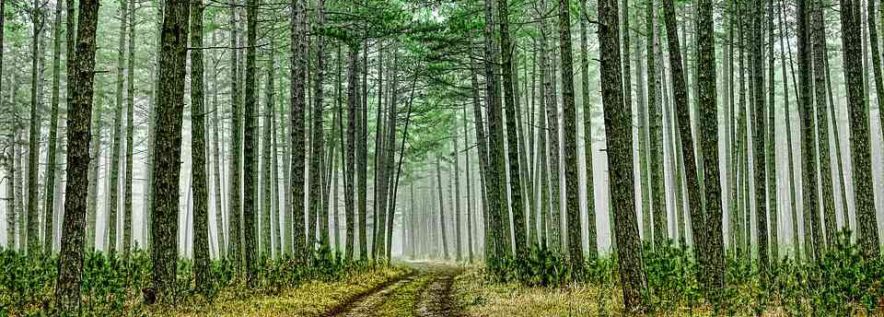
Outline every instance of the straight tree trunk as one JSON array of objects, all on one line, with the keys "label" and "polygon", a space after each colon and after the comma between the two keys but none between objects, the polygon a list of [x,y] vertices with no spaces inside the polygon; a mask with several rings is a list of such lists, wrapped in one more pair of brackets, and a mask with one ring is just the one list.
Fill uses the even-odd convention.
[{"label": "straight tree trunk", "polygon": [[[213,123],[212,128],[212,142],[214,149],[214,185],[215,189],[214,194],[214,203],[218,245],[218,255],[219,259],[223,259],[227,257],[227,236],[230,234],[225,229],[223,201],[222,194],[222,179],[223,175],[222,168],[222,163],[223,151],[221,147],[222,141],[218,131],[223,129],[223,122],[220,118],[218,103],[218,92],[219,88],[217,76],[217,63],[213,57],[213,65],[211,73],[212,91],[212,119]],[[216,36],[217,32],[212,32],[212,44],[216,43]]]},{"label": "straight tree trunk", "polygon": [[256,209],[258,182],[257,184],[258,168],[256,161],[258,149],[257,102],[257,83],[256,58],[258,6],[257,0],[246,0],[247,39],[245,75],[245,96],[244,111],[245,117],[243,164],[244,181],[243,192],[243,221],[245,256],[244,256],[246,279],[247,284],[250,288],[256,286],[256,264],[258,253],[257,216]]},{"label": "straight tree trunk", "polygon": [[541,46],[545,52],[547,60],[546,66],[546,73],[544,85],[547,121],[548,125],[548,142],[549,148],[547,157],[549,161],[548,171],[550,190],[550,196],[551,205],[549,211],[548,227],[549,229],[549,248],[556,253],[562,251],[560,193],[561,188],[560,177],[560,143],[559,133],[557,91],[555,84],[556,83],[555,58],[555,50],[549,48],[548,43],[549,32],[550,27],[544,22],[541,26],[542,41]]},{"label": "straight tree trunk", "polygon": [[776,127],[775,102],[775,80],[774,49],[774,17],[773,0],[767,0],[767,19],[768,25],[767,29],[768,41],[767,47],[768,51],[768,95],[767,120],[765,123],[767,128],[766,137],[766,152],[767,198],[769,207],[770,241],[769,246],[770,252],[771,262],[775,267],[779,261],[778,222],[779,222],[778,207],[778,191],[776,153],[776,142],[775,131]]},{"label": "straight tree trunk", "polygon": [[[818,219],[817,202],[817,188],[815,172],[816,166],[814,158],[816,150],[814,130],[816,125],[813,115],[811,71],[812,40],[809,28],[813,26],[807,24],[813,22],[808,20],[813,9],[808,10],[807,0],[798,0],[798,63],[800,76],[799,85],[799,106],[802,123],[801,129],[802,139],[801,145],[802,159],[802,209],[804,216],[805,242],[804,240],[805,253],[810,260],[815,258],[814,253],[822,247],[816,229],[811,229],[811,222],[818,222],[811,219]],[[809,239],[813,234],[813,240]]]},{"label": "straight tree trunk", "polygon": [[291,196],[293,208],[294,236],[294,255],[296,259],[305,259],[308,249],[304,215],[305,151],[305,113],[307,102],[305,97],[306,89],[305,81],[306,77],[306,59],[307,43],[306,36],[307,30],[306,5],[305,0],[293,0],[291,4],[293,13],[291,23],[291,79],[290,96],[291,108],[291,135],[292,139],[291,162]]},{"label": "straight tree trunk", "polygon": [[122,144],[123,124],[123,113],[124,101],[123,97],[125,64],[126,36],[126,25],[127,21],[126,0],[120,0],[120,14],[121,20],[118,41],[116,84],[114,118],[114,129],[110,168],[109,186],[106,190],[108,194],[108,220],[107,225],[108,243],[105,250],[112,255],[116,252],[116,245],[117,237],[119,196],[120,188],[119,183],[120,157]]},{"label": "straight tree trunk", "polygon": [[[346,158],[344,166],[344,194],[346,226],[346,245],[345,258],[349,260],[354,259],[355,237],[356,225],[354,212],[355,208],[354,197],[355,197],[354,186],[355,165],[356,161],[357,133],[358,110],[357,81],[357,58],[359,49],[358,45],[350,44],[348,52],[347,96],[348,116]],[[359,209],[360,219],[364,219],[364,209]],[[364,244],[364,236],[360,236],[360,243]],[[363,249],[360,249],[360,256],[365,256]],[[365,224],[360,220],[360,224]]]},{"label": "straight tree trunk", "polygon": [[624,304],[627,311],[639,312],[645,309],[642,298],[643,289],[646,284],[642,260],[642,252],[635,213],[635,203],[633,175],[631,140],[631,120],[630,107],[622,102],[622,84],[619,48],[619,12],[617,0],[601,0],[598,4],[600,55],[602,91],[602,99],[606,111],[604,112],[607,141],[608,157],[612,182],[611,190],[614,212],[614,228],[617,245],[619,274],[623,290]]},{"label": "straight tree trunk", "polygon": [[207,295],[211,288],[209,248],[209,210],[208,177],[206,147],[206,113],[204,105],[204,93],[203,46],[203,12],[204,6],[201,0],[191,3],[190,30],[190,46],[195,49],[190,50],[190,73],[191,82],[190,93],[192,125],[191,151],[193,191],[193,230],[194,278],[198,289],[203,295]]},{"label": "straight tree trunk", "polygon": [[275,87],[273,83],[274,59],[271,47],[267,76],[266,97],[264,111],[262,116],[264,120],[263,133],[263,141],[262,156],[264,156],[262,170],[262,200],[261,223],[262,233],[260,242],[261,246],[261,257],[272,257],[274,253],[271,240],[273,239],[271,232],[274,228],[272,224],[278,220],[278,214],[273,214],[273,199],[274,193],[271,185],[276,183],[276,174],[272,172],[276,159],[276,155],[271,153],[271,148],[275,149],[275,141],[271,140],[275,137],[273,123],[275,121],[274,104],[274,91]]},{"label": "straight tree trunk", "polygon": [[[799,260],[801,252],[800,249],[798,225],[797,200],[795,193],[796,188],[794,164],[792,146],[793,141],[791,123],[792,118],[790,113],[791,109],[789,95],[789,90],[786,65],[786,56],[784,44],[786,36],[783,26],[783,17],[784,5],[780,0],[778,17],[779,21],[780,42],[782,77],[784,98],[784,116],[787,144],[789,147],[787,153],[788,162],[789,196],[788,206],[791,211],[792,237],[792,244],[794,260]],[[789,58],[791,63],[791,51],[789,51]]]},{"label": "straight tree trunk", "polygon": [[184,104],[184,85],[187,51],[189,2],[182,0],[166,0],[162,37],[161,41],[164,45],[161,51],[159,72],[160,88],[158,94],[156,138],[156,150],[154,166],[153,198],[152,249],[153,272],[152,277],[152,286],[159,302],[170,303],[174,301],[178,248],[177,240],[178,232],[178,216],[181,139]]},{"label": "straight tree trunk", "polygon": [[[83,270],[84,246],[84,235],[86,230],[87,193],[81,189],[89,184],[88,174],[90,159],[89,150],[93,96],[93,81],[95,61],[97,23],[99,3],[93,0],[80,0],[75,53],[67,58],[74,63],[68,65],[68,94],[67,139],[69,143],[67,154],[67,173],[65,207],[58,271],[55,293],[56,312],[61,315],[74,315],[79,313],[81,304],[80,295],[80,287]],[[68,1],[69,14],[71,13],[73,1]],[[69,16],[68,27],[73,25]]]},{"label": "straight tree trunk", "polygon": [[764,154],[766,141],[764,135],[766,131],[764,119],[764,115],[766,106],[763,59],[763,39],[762,22],[764,14],[763,1],[756,1],[752,10],[752,46],[750,55],[752,60],[752,81],[754,108],[750,113],[753,120],[753,151],[754,193],[755,199],[756,231],[759,267],[762,273],[766,274],[770,267],[768,238],[766,197],[765,184],[767,179],[766,175]]},{"label": "straight tree trunk", "polygon": [[127,97],[126,124],[126,139],[124,193],[124,203],[122,235],[123,239],[122,248],[124,259],[128,259],[131,248],[132,238],[132,195],[133,197],[132,185],[134,172],[133,159],[133,154],[135,145],[134,140],[134,100],[135,88],[134,84],[135,78],[134,74],[135,70],[135,46],[134,42],[135,32],[135,0],[129,0],[127,4],[128,6],[128,17],[127,21],[128,33]]},{"label": "straight tree trunk", "polygon": [[241,224],[242,216],[242,202],[241,198],[242,188],[241,182],[242,176],[242,137],[243,133],[242,126],[242,113],[240,92],[239,73],[237,69],[239,62],[237,47],[237,20],[236,16],[237,0],[230,0],[229,6],[230,12],[230,42],[231,50],[230,54],[231,98],[231,143],[230,148],[231,156],[229,168],[229,177],[230,183],[228,187],[229,194],[227,211],[228,217],[228,256],[236,269],[243,268],[242,228]]},{"label": "straight tree trunk", "polygon": [[[521,177],[522,170],[520,165],[519,156],[520,149],[518,139],[517,125],[518,119],[518,97],[516,93],[515,75],[513,71],[514,64],[512,51],[514,50],[514,45],[511,41],[511,36],[509,28],[509,7],[508,0],[498,0],[498,21],[500,37],[501,66],[503,82],[503,95],[507,141],[507,156],[509,168],[510,205],[512,212],[515,246],[514,250],[516,258],[522,258],[527,255],[527,244],[525,208],[523,201],[523,191]],[[505,193],[506,184],[502,181],[502,193]],[[579,215],[579,200],[575,198],[574,202],[578,202],[576,206]],[[579,218],[578,220],[577,232],[579,235]],[[576,140],[573,151],[576,151]]]},{"label": "straight tree trunk", "polygon": [[868,260],[876,258],[880,255],[880,249],[874,200],[870,142],[870,130],[868,102],[863,83],[864,73],[862,58],[862,45],[860,37],[861,15],[861,3],[856,0],[840,0],[841,10],[840,9],[844,66],[849,114],[851,147],[853,174],[853,181],[855,193],[857,221],[859,225],[859,243],[864,258]]},{"label": "straight tree trunk", "polygon": [[[323,140],[323,107],[323,87],[325,72],[325,56],[324,39],[320,32],[316,39],[316,66],[314,74],[314,85],[312,123],[312,135],[311,140],[312,144],[310,174],[310,201],[311,215],[314,216],[310,223],[320,222],[319,236],[320,247],[327,248],[329,243],[327,220],[327,211],[322,202],[322,158],[325,156],[324,151],[325,146]],[[324,27],[325,20],[324,9],[324,0],[318,0],[316,10],[316,20],[315,31],[318,32]],[[325,219],[325,225],[320,225],[324,222],[317,219]],[[312,235],[308,238],[313,238],[316,235]]]},{"label": "straight tree trunk", "polygon": [[825,22],[823,18],[823,1],[816,0],[810,17],[812,25],[812,40],[813,72],[817,124],[819,173],[824,224],[827,247],[834,246],[837,227],[835,212],[834,195],[833,193],[830,160],[829,132],[828,128],[829,122],[826,94],[826,66],[827,52]]},{"label": "straight tree trunk", "polygon": [[484,39],[486,105],[488,120],[488,167],[486,171],[487,195],[491,228],[496,231],[493,236],[490,256],[488,265],[492,273],[499,274],[501,269],[497,260],[510,253],[509,224],[507,197],[505,183],[505,156],[504,152],[500,97],[500,87],[497,81],[499,71],[496,66],[498,53],[495,41],[496,36],[493,31],[494,20],[493,15],[493,9],[494,5],[492,0],[485,0],[485,16]]},{"label": "straight tree trunk", "polygon": [[592,121],[592,104],[589,100],[590,96],[589,74],[588,29],[589,14],[586,0],[580,0],[580,9],[581,15],[579,16],[581,47],[580,48],[581,89],[583,108],[583,112],[585,160],[587,211],[587,225],[588,255],[590,260],[595,260],[598,256],[598,248],[596,222],[595,195],[594,190],[593,150],[592,145],[593,140]]},{"label": "straight tree trunk", "polygon": [[708,249],[701,251],[707,254],[709,267],[708,273],[708,291],[713,294],[712,298],[715,302],[719,300],[720,293],[723,289],[725,277],[725,265],[722,223],[723,219],[719,164],[718,118],[716,88],[716,76],[713,17],[713,5],[712,0],[698,0],[697,5],[697,65],[698,101],[700,129],[699,137],[701,146],[699,156],[704,160],[703,169],[705,184],[705,209],[706,213],[705,222],[705,236],[708,240],[705,245]]},{"label": "straight tree trunk", "polygon": [[39,63],[39,57],[42,56],[40,48],[42,32],[44,26],[42,9],[39,1],[35,0],[31,16],[33,25],[31,82],[30,125],[28,147],[28,175],[27,230],[27,246],[26,251],[30,254],[39,254],[41,250],[38,213],[39,205],[39,193],[37,177],[39,170],[39,145],[38,141],[41,128],[41,121],[37,109],[39,102],[39,87],[41,73]]},{"label": "straight tree trunk", "polygon": [[570,9],[568,0],[560,0],[559,7],[559,24],[562,79],[563,109],[565,135],[565,157],[567,216],[568,248],[572,273],[576,277],[582,276],[583,270],[582,233],[579,201],[579,178],[577,144],[578,127],[576,122],[577,114],[574,98],[573,71],[570,25]]},{"label": "straight tree trunk", "polygon": [[[60,68],[62,17],[62,2],[57,2],[56,6],[53,36],[53,50],[52,65],[53,69],[49,134],[48,143],[45,188],[44,219],[44,232],[43,251],[51,254],[53,243],[57,238],[55,232],[55,184],[57,164],[57,151],[58,117],[60,97]],[[2,39],[0,39],[0,49],[2,49]],[[2,22],[0,22],[0,29],[2,29]]]},{"label": "straight tree trunk", "polygon": [[663,159],[662,108],[657,101],[658,88],[654,79],[657,75],[655,49],[657,38],[655,33],[656,25],[653,4],[653,0],[648,0],[648,16],[646,24],[648,41],[647,51],[648,57],[647,72],[648,84],[648,103],[650,139],[650,167],[652,187],[651,194],[652,207],[654,211],[655,233],[659,230],[661,234],[659,237],[655,234],[655,244],[660,245],[666,237],[665,232],[668,222],[666,218],[667,210],[665,203],[665,186],[663,176]]}]

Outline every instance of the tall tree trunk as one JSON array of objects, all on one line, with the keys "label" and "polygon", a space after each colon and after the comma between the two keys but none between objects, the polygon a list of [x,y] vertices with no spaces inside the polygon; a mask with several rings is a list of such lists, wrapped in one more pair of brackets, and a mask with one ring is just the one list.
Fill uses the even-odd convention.
[{"label": "tall tree trunk", "polygon": [[257,282],[256,277],[257,273],[255,267],[258,253],[257,218],[256,207],[258,183],[257,185],[258,168],[256,163],[258,139],[257,112],[257,83],[256,58],[258,6],[257,0],[246,0],[247,39],[245,75],[245,98],[244,109],[245,119],[244,140],[245,144],[243,154],[244,162],[243,171],[244,175],[243,198],[243,216],[246,282],[249,287],[255,287]]},{"label": "tall tree trunk", "polygon": [[37,177],[39,170],[39,138],[41,122],[37,109],[39,101],[39,87],[41,71],[38,59],[42,56],[40,48],[43,26],[44,26],[42,9],[39,0],[35,0],[31,16],[33,25],[31,83],[30,124],[28,147],[28,175],[27,230],[27,253],[32,254],[39,254],[41,250],[38,213],[39,201],[38,197],[39,193]]},{"label": "tall tree trunk", "polygon": [[135,60],[135,43],[134,39],[135,35],[135,0],[127,0],[128,10],[128,18],[127,22],[128,32],[127,87],[126,134],[126,140],[124,188],[124,203],[122,237],[122,249],[125,259],[128,259],[131,247],[132,239],[132,184],[134,172],[133,159],[133,154],[135,145],[134,140],[134,98],[135,90],[134,86]]},{"label": "tall tree trunk", "polygon": [[195,283],[198,289],[203,295],[207,295],[211,289],[209,247],[209,210],[208,177],[206,147],[206,113],[204,105],[204,90],[203,43],[203,14],[204,6],[201,0],[191,3],[190,30],[190,46],[195,49],[190,49],[190,79],[192,130],[191,151],[193,191],[193,215],[194,219],[193,226],[194,233],[193,237],[194,271]]},{"label": "tall tree trunk", "polygon": [[[218,93],[219,88],[217,76],[217,60],[213,57],[211,76],[212,88],[212,142],[214,149],[214,190],[215,225],[217,229],[218,251],[218,255],[221,260],[227,257],[227,239],[229,232],[225,230],[224,213],[224,207],[222,193],[222,184],[223,170],[222,165],[223,149],[221,148],[222,140],[219,134],[219,130],[223,130],[223,122],[219,113],[221,110],[218,106]],[[212,44],[216,43],[216,36],[217,32],[212,32]]]},{"label": "tall tree trunk", "polygon": [[[691,224],[691,229],[695,250],[708,250],[706,243],[706,218],[701,209],[701,191],[695,153],[688,102],[681,52],[676,25],[674,4],[672,0],[663,0],[663,6],[668,42],[671,77],[674,91],[674,105],[679,135],[683,160],[687,191],[687,201],[689,205]],[[706,252],[696,252],[697,261],[704,270],[708,262]],[[699,280],[706,283],[708,277],[700,276]],[[678,138],[673,142],[679,142]]]},{"label": "tall tree trunk", "polygon": [[862,57],[862,45],[860,37],[861,18],[861,3],[856,0],[840,0],[841,7],[840,11],[844,65],[849,114],[852,161],[856,211],[859,228],[859,242],[864,258],[870,260],[880,256],[880,249],[874,200],[870,142],[870,129],[868,104],[863,83],[864,72]]},{"label": "tall tree trunk", "polygon": [[[54,25],[52,66],[53,70],[51,100],[50,121],[47,156],[47,164],[45,185],[44,224],[44,232],[43,251],[51,254],[53,243],[56,239],[55,228],[55,189],[56,169],[58,169],[57,158],[57,150],[58,117],[60,97],[60,68],[62,17],[62,2],[57,2],[56,7]],[[0,49],[2,49],[2,39],[0,39]],[[0,22],[0,29],[2,29],[2,22]]]},{"label": "tall tree trunk", "polygon": [[446,232],[444,199],[442,190],[441,171],[441,159],[438,155],[436,158],[436,175],[438,192],[439,204],[439,228],[441,235],[442,254],[443,258],[441,259],[449,259],[449,255],[448,248]]},{"label": "tall tree trunk", "polygon": [[231,95],[230,99],[231,107],[231,143],[230,148],[231,156],[229,168],[229,179],[230,183],[228,187],[229,195],[227,212],[229,221],[228,226],[228,256],[236,269],[243,268],[242,228],[241,224],[242,216],[242,201],[241,197],[242,189],[241,181],[242,177],[242,137],[243,133],[242,126],[242,113],[240,92],[239,73],[237,69],[239,62],[237,44],[237,23],[236,10],[238,5],[236,0],[230,0],[229,7],[230,13],[230,40],[229,44],[231,48],[230,57]]},{"label": "tall tree trunk", "polygon": [[[802,158],[802,208],[804,220],[804,241],[805,253],[810,259],[814,259],[814,252],[822,247],[816,229],[811,229],[811,222],[818,222],[811,219],[818,219],[817,204],[817,187],[815,174],[816,166],[814,158],[816,150],[814,130],[816,125],[814,121],[811,88],[812,84],[811,79],[811,58],[812,40],[808,23],[813,23],[808,20],[813,9],[808,10],[807,0],[798,0],[798,63],[800,76],[799,87],[799,112],[802,122],[801,130],[802,138],[801,146]],[[813,234],[813,240],[809,239]]]},{"label": "tall tree trunk", "polygon": [[697,71],[699,120],[701,129],[699,135],[701,150],[698,154],[704,161],[703,172],[705,183],[705,209],[706,213],[705,222],[705,236],[708,240],[705,245],[707,249],[703,251],[707,255],[709,264],[708,281],[713,300],[718,301],[720,293],[723,289],[725,274],[725,262],[723,249],[722,210],[722,201],[719,169],[718,110],[716,91],[716,75],[712,0],[698,0],[697,5]]},{"label": "tall tree trunk", "polygon": [[[541,33],[542,37],[541,46],[545,53],[547,59],[546,66],[546,73],[544,85],[547,121],[548,125],[548,141],[549,149],[547,155],[549,162],[548,172],[549,180],[551,205],[549,211],[549,220],[548,224],[549,232],[549,248],[555,252],[559,252],[562,248],[561,229],[561,222],[560,193],[561,188],[560,177],[560,146],[557,93],[556,85],[555,49],[550,49],[548,44],[550,28],[544,20],[541,26]],[[543,8],[547,7],[544,2]]]},{"label": "tall tree trunk", "polygon": [[[514,45],[511,41],[511,36],[509,28],[509,7],[508,0],[498,0],[497,8],[500,39],[501,65],[503,84],[503,95],[507,141],[507,154],[509,169],[510,206],[512,211],[515,246],[514,250],[516,257],[521,258],[527,255],[527,245],[525,208],[523,202],[523,190],[521,180],[522,174],[519,158],[520,149],[518,139],[517,125],[518,119],[518,96],[516,96],[516,89],[513,69],[514,65],[513,56]],[[576,202],[577,214],[579,217],[579,199],[575,199],[571,202]],[[578,217],[577,233],[580,234]],[[501,183],[502,188],[506,188],[503,181]],[[573,149],[576,154],[576,141]],[[577,190],[577,184],[573,188]],[[502,193],[507,192],[502,189]]]},{"label": "tall tree trunk", "polygon": [[[88,172],[90,160],[89,149],[91,134],[91,118],[93,99],[93,84],[96,44],[96,34],[99,3],[93,0],[80,0],[75,53],[67,58],[73,62],[69,67],[67,101],[68,105],[67,128],[67,139],[69,143],[67,154],[67,173],[65,207],[58,271],[55,293],[55,302],[58,315],[71,315],[78,314],[80,310],[80,284],[83,271],[84,245],[84,235],[86,230],[87,192],[81,189],[89,185]],[[68,1],[70,15],[73,1]],[[73,25],[69,17],[68,27]]]},{"label": "tall tree trunk", "polygon": [[[647,51],[648,104],[650,139],[650,167],[652,187],[651,194],[652,207],[654,211],[655,237],[654,241],[659,245],[665,239],[668,222],[666,218],[667,210],[665,203],[665,186],[663,176],[663,140],[662,129],[663,123],[662,108],[657,101],[658,88],[654,79],[657,75],[655,49],[657,42],[655,18],[653,0],[648,0],[646,32],[648,38]],[[656,234],[658,230],[661,234],[658,238]]]},{"label": "tall tree trunk", "polygon": [[501,268],[497,260],[510,253],[509,224],[507,197],[505,185],[505,167],[503,137],[503,130],[501,123],[500,87],[497,81],[498,75],[497,63],[498,47],[495,42],[493,11],[494,4],[492,0],[485,0],[484,54],[486,102],[488,127],[488,163],[486,172],[487,192],[487,197],[489,208],[490,223],[492,230],[496,231],[492,237],[491,255],[488,259],[491,272],[497,274]]},{"label": "tall tree trunk", "polygon": [[754,108],[750,113],[753,120],[753,138],[752,163],[753,161],[756,231],[759,267],[762,273],[766,274],[770,266],[768,240],[767,215],[765,183],[767,179],[766,175],[764,151],[766,141],[764,135],[766,131],[764,119],[764,115],[767,101],[764,92],[765,83],[764,83],[763,48],[764,43],[762,27],[762,22],[764,14],[763,1],[756,1],[752,10],[752,45],[751,49],[752,69],[752,81]]},{"label": "tall tree trunk", "polygon": [[[791,123],[792,120],[789,93],[786,64],[786,53],[784,45],[786,35],[783,25],[784,4],[781,0],[779,3],[779,11],[778,18],[779,22],[781,59],[782,77],[784,97],[784,118],[787,142],[788,148],[787,152],[788,164],[789,193],[789,198],[788,205],[791,212],[792,238],[792,244],[794,260],[799,260],[801,252],[800,250],[797,207],[797,199],[795,193],[796,189],[795,174],[792,146],[793,141]],[[789,56],[790,64],[792,59],[790,46]]]},{"label": "tall tree trunk", "polygon": [[164,15],[162,38],[163,47],[161,51],[159,70],[160,89],[158,93],[156,139],[153,191],[154,195],[152,233],[153,287],[159,301],[167,303],[173,301],[177,266],[178,245],[176,242],[178,234],[178,216],[181,139],[184,104],[184,84],[187,52],[188,20],[189,2],[182,0],[166,0],[166,9]]},{"label": "tall tree trunk", "polygon": [[814,87],[817,124],[819,173],[821,190],[821,195],[826,242],[828,247],[833,246],[837,228],[833,190],[832,183],[830,159],[828,106],[826,96],[826,66],[827,52],[825,22],[823,18],[823,1],[816,0],[810,16],[812,26],[811,33],[813,64],[813,83]]},{"label": "tall tree trunk", "polygon": [[118,217],[117,213],[119,204],[118,202],[120,188],[119,184],[120,156],[122,144],[123,124],[122,126],[124,101],[123,97],[125,64],[127,9],[126,0],[120,0],[120,16],[121,20],[118,41],[116,82],[114,118],[114,129],[110,168],[109,186],[106,190],[108,194],[108,220],[107,225],[108,243],[106,247],[106,251],[111,254],[116,252]]},{"label": "tall tree trunk", "polygon": [[624,304],[627,311],[638,312],[644,309],[642,297],[643,289],[646,284],[642,260],[642,253],[635,210],[635,201],[634,192],[631,140],[631,111],[629,106],[623,103],[622,84],[619,48],[619,13],[617,0],[601,0],[598,4],[600,55],[602,91],[602,99],[605,106],[605,115],[608,156],[612,183],[611,190],[614,212],[614,228],[617,244],[619,274],[623,290]]},{"label": "tall tree trunk", "polygon": [[[354,77],[352,82],[355,88],[353,111],[357,110],[358,101],[360,97],[362,102],[356,119],[357,123],[356,137],[359,139],[352,138],[349,140],[356,140],[356,146],[357,163],[356,172],[358,175],[357,193],[358,205],[358,234],[360,259],[368,259],[367,219],[367,190],[368,128],[367,122],[368,110],[368,86],[367,81],[368,65],[367,61],[368,51],[368,46],[366,42],[363,52],[362,67],[362,87],[358,86],[356,77]],[[356,73],[360,71],[355,59],[359,52],[358,45],[355,49],[354,56],[353,72]],[[362,95],[357,95],[360,88],[361,88]]]},{"label": "tall tree trunk", "polygon": [[275,89],[273,77],[274,67],[275,69],[272,48],[269,57],[269,64],[267,70],[266,96],[265,103],[264,112],[262,116],[264,122],[263,131],[263,141],[262,155],[264,158],[262,167],[262,192],[261,223],[262,233],[260,242],[261,244],[261,257],[273,257],[274,252],[272,246],[273,234],[270,232],[275,228],[272,224],[278,220],[278,214],[273,214],[273,199],[274,193],[271,185],[276,183],[276,174],[272,172],[276,162],[276,156],[271,149],[275,150],[276,144],[274,140],[275,136],[274,122],[276,117],[274,111],[274,97]]},{"label": "tall tree trunk", "polygon": [[[348,50],[347,98],[348,118],[346,157],[343,173],[344,175],[344,194],[346,226],[346,245],[345,258],[349,260],[354,259],[355,237],[356,225],[354,212],[355,208],[354,198],[355,194],[354,189],[354,175],[356,159],[357,136],[358,106],[357,59],[359,46],[354,44],[350,44]],[[361,220],[365,219],[364,212],[360,205],[359,213],[360,217],[360,225],[364,224]],[[360,235],[360,243],[364,245],[364,236]],[[362,249],[360,249],[360,256],[365,256]]]},{"label": "tall tree trunk", "polygon": [[592,104],[589,100],[590,96],[589,73],[588,30],[589,13],[586,0],[580,0],[580,14],[579,18],[581,43],[580,52],[581,100],[583,104],[583,113],[585,161],[587,214],[587,225],[588,255],[590,260],[595,260],[598,256],[598,248],[596,222],[596,216],[594,188],[593,150],[592,145],[593,141],[592,120]]},{"label": "tall tree trunk", "polygon": [[565,135],[565,157],[567,216],[568,248],[572,273],[577,277],[582,276],[583,272],[583,263],[581,219],[580,215],[579,196],[578,146],[577,142],[578,128],[576,121],[577,113],[574,98],[573,71],[570,25],[570,9],[568,0],[560,0],[559,7],[559,24],[562,79],[563,109]]},{"label": "tall tree trunk", "polygon": [[[314,102],[312,116],[312,135],[311,140],[312,144],[310,174],[310,205],[312,215],[311,224],[318,222],[320,224],[319,241],[321,247],[328,247],[329,238],[328,234],[327,211],[322,202],[322,158],[324,158],[323,111],[323,87],[325,72],[325,56],[324,39],[321,33],[325,23],[324,6],[324,0],[318,0],[316,8],[316,23],[314,27],[317,34],[316,43],[316,68],[314,74]],[[323,226],[321,219],[325,219]]]},{"label": "tall tree trunk", "polygon": [[773,0],[767,0],[768,44],[768,95],[767,118],[765,123],[767,128],[766,137],[766,154],[767,196],[769,212],[770,230],[770,241],[769,245],[770,251],[771,262],[775,267],[779,261],[778,222],[779,222],[778,207],[778,189],[776,155],[775,153],[776,143],[775,131],[776,127],[775,102],[775,80],[774,49],[774,17]]},{"label": "tall tree trunk", "polygon": [[307,45],[306,34],[307,30],[306,5],[305,0],[293,0],[291,4],[293,13],[291,23],[291,79],[290,96],[291,108],[291,134],[292,138],[291,163],[291,196],[293,208],[294,236],[294,255],[296,259],[304,259],[308,251],[307,237],[305,233],[304,205],[305,161],[305,112],[307,103],[305,98],[306,88],[305,82],[306,76],[306,57]]},{"label": "tall tree trunk", "polygon": [[[467,143],[469,140],[469,132],[467,128],[467,104],[465,103],[463,107],[463,134],[465,151],[464,156],[465,183],[466,189],[466,223],[467,227],[466,231],[467,235],[466,245],[467,249],[467,259],[469,263],[473,263],[474,258],[473,247],[473,237],[471,228],[474,220],[472,216],[472,202],[471,173],[472,167],[470,164],[470,153]],[[410,185],[410,199],[413,199],[413,185]],[[409,213],[413,214],[416,210],[412,208]],[[460,236],[457,240],[460,241]],[[460,195],[458,192],[458,198]]]}]

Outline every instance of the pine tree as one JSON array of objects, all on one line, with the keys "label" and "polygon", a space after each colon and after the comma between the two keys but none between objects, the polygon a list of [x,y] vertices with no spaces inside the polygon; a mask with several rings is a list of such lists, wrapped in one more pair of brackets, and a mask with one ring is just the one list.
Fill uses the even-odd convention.
[{"label": "pine tree", "polygon": [[645,280],[637,220],[635,214],[635,203],[633,191],[633,175],[631,139],[631,108],[623,103],[621,70],[619,49],[620,45],[619,11],[617,0],[601,0],[598,4],[600,55],[601,66],[602,100],[605,110],[605,115],[608,156],[611,176],[611,194],[614,215],[613,224],[617,245],[619,274],[623,290],[624,304],[627,311],[638,312],[644,309],[642,296]]},{"label": "pine tree", "polygon": [[[68,57],[69,61],[74,63],[68,65],[68,87],[67,102],[68,106],[67,129],[67,139],[69,143],[67,154],[67,173],[65,206],[59,262],[55,294],[55,305],[59,315],[77,315],[81,304],[80,297],[80,287],[83,270],[84,244],[84,236],[86,229],[87,193],[81,189],[89,184],[88,174],[90,159],[89,152],[93,95],[93,81],[95,61],[97,23],[99,3],[93,0],[80,0],[79,4],[76,43],[76,52]],[[68,1],[69,14],[71,12],[73,1]],[[73,25],[69,16],[69,27]]]}]

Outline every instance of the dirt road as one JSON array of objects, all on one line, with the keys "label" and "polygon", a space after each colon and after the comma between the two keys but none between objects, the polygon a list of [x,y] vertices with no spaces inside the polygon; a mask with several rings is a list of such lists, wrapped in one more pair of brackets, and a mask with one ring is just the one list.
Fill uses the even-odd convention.
[{"label": "dirt road", "polygon": [[413,268],[415,272],[381,286],[359,296],[330,312],[329,316],[363,317],[370,316],[410,316],[435,317],[462,316],[461,312],[452,294],[452,286],[454,279],[460,272],[460,268],[443,264],[424,262],[410,262],[405,264]]}]

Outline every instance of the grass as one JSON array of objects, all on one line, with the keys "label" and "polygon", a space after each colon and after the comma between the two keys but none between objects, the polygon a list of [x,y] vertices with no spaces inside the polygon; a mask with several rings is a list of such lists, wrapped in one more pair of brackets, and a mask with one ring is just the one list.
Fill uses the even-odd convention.
[{"label": "grass", "polygon": [[314,281],[306,282],[290,289],[286,289],[274,294],[250,294],[228,290],[223,291],[210,303],[206,302],[195,305],[182,305],[175,308],[150,311],[149,314],[185,316],[320,316],[337,306],[379,285],[408,273],[406,269],[391,267],[386,267],[355,273],[337,281]]}]

